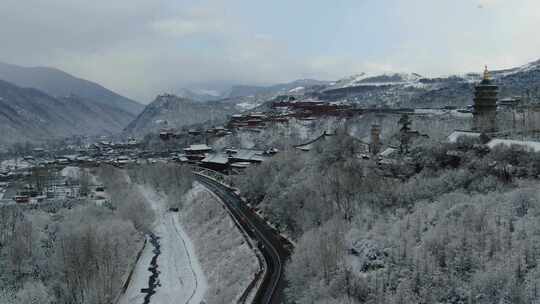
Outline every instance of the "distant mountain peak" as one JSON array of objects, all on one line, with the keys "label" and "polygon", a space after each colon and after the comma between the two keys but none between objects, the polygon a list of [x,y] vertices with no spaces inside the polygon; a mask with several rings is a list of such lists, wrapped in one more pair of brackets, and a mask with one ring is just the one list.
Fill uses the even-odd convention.
[{"label": "distant mountain peak", "polygon": [[191,99],[195,101],[208,101],[221,99],[222,97],[221,93],[214,90],[202,89],[201,89],[182,88],[176,92],[177,96],[186,98]]}]

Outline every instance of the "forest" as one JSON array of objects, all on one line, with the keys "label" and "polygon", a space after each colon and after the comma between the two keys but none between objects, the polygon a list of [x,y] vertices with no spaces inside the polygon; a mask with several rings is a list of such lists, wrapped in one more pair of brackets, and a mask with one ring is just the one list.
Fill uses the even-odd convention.
[{"label": "forest", "polygon": [[361,161],[357,155],[359,148],[351,137],[342,132],[330,140],[320,144],[309,153],[289,151],[233,180],[251,202],[257,202],[262,212],[296,243],[295,251],[287,267],[286,277],[289,284],[287,295],[291,303],[498,303],[536,303],[539,299],[540,269],[537,262],[540,257],[540,190],[537,185],[540,174],[540,155],[518,147],[487,149],[479,140],[461,139],[456,143],[442,143],[425,140],[415,144],[410,153],[390,168],[382,169],[371,161]]},{"label": "forest", "polygon": [[[363,159],[358,141],[342,131],[319,143],[309,152],[290,150],[280,153],[269,161],[249,169],[242,175],[231,177],[231,181],[253,205],[295,243],[295,251],[286,266],[287,298],[289,303],[534,303],[539,301],[540,268],[537,263],[540,256],[540,190],[537,186],[540,173],[540,154],[517,147],[488,149],[480,139],[461,139],[454,143],[441,143],[425,139],[415,142],[407,155],[397,155],[383,166],[374,159]],[[94,176],[108,188],[109,197],[103,205],[88,204],[84,199],[50,208],[25,209],[19,206],[0,208],[0,275],[3,282],[0,298],[1,303],[103,303],[115,300],[156,216],[138,191],[132,191],[135,184],[146,184],[167,195],[169,207],[183,210],[184,196],[194,185],[189,167],[166,164],[152,164],[121,170],[107,165],[79,175],[79,179]]]},{"label": "forest", "polygon": [[[192,187],[190,172],[180,167],[163,165],[145,169],[132,170],[128,172],[109,166],[102,166],[90,172],[82,171],[77,178],[84,179],[94,175],[104,185],[109,196],[101,206],[82,198],[39,208],[32,208],[16,205],[0,207],[0,279],[2,283],[0,289],[0,303],[33,303],[98,304],[115,302],[143,244],[145,235],[154,221],[154,213],[140,193],[132,189],[131,176],[142,181],[155,181],[152,185],[160,190],[172,189],[170,197],[175,198],[174,194],[183,195]],[[171,200],[171,204],[178,205],[180,200]],[[80,181],[83,185],[89,181]]]}]

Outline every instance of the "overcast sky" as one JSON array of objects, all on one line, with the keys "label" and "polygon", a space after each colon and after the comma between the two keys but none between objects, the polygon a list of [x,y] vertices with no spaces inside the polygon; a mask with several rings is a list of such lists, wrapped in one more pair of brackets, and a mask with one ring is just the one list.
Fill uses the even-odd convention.
[{"label": "overcast sky", "polygon": [[495,69],[521,65],[540,58],[540,42],[537,32],[540,27],[540,0],[231,0],[0,0],[0,61],[28,66],[54,66],[81,77],[96,81],[122,94],[146,103],[159,93],[180,88],[226,84],[264,84],[289,81],[300,78],[334,79],[362,72],[375,73],[392,71],[401,72],[415,72],[428,76],[435,76],[482,70],[484,63]]}]

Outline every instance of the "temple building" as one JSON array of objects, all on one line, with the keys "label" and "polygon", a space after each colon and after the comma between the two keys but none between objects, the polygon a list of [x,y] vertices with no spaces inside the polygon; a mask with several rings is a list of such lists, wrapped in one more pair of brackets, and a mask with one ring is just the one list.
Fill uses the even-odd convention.
[{"label": "temple building", "polygon": [[497,98],[499,90],[498,86],[494,84],[490,76],[490,74],[486,66],[484,73],[483,79],[475,88],[473,122],[473,130],[482,133],[493,133],[497,131]]}]

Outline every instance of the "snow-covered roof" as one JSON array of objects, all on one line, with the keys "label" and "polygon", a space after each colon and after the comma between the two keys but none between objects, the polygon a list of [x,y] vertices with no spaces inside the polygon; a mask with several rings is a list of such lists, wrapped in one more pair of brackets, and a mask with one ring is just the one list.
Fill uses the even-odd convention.
[{"label": "snow-covered roof", "polygon": [[521,146],[529,149],[535,152],[540,152],[540,142],[532,141],[511,140],[509,139],[499,139],[495,138],[488,142],[487,145],[488,147],[493,148],[496,146],[501,145],[508,147],[515,145]]},{"label": "snow-covered roof", "polygon": [[251,164],[250,162],[239,162],[231,164],[231,167],[235,168],[239,168],[241,169],[246,168],[252,165]]},{"label": "snow-covered roof", "polygon": [[234,153],[230,156],[236,159],[248,161],[254,161],[261,162],[265,160],[265,158],[261,155],[265,152],[262,151],[254,150],[241,149],[237,149],[235,153]]},{"label": "snow-covered roof", "polygon": [[418,109],[414,109],[414,113],[417,114],[434,114],[439,115],[444,114],[449,111],[443,109],[439,109],[421,108],[416,108]]},{"label": "snow-covered roof", "polygon": [[380,156],[384,157],[388,157],[389,156],[395,152],[397,151],[397,149],[390,147],[388,148],[387,148],[383,151],[380,153]]},{"label": "snow-covered roof", "polygon": [[467,131],[455,130],[457,131],[453,131],[447,138],[448,142],[453,143],[457,142],[458,138],[464,136],[468,137],[479,138],[481,134],[482,133],[477,132]]},{"label": "snow-covered roof", "polygon": [[222,153],[216,153],[212,154],[208,154],[202,161],[204,163],[210,163],[223,164],[227,164],[229,160],[227,155]]},{"label": "snow-covered roof", "polygon": [[189,147],[184,149],[184,150],[189,151],[197,151],[212,150],[212,148],[205,144],[193,144],[195,145],[190,145]]}]

